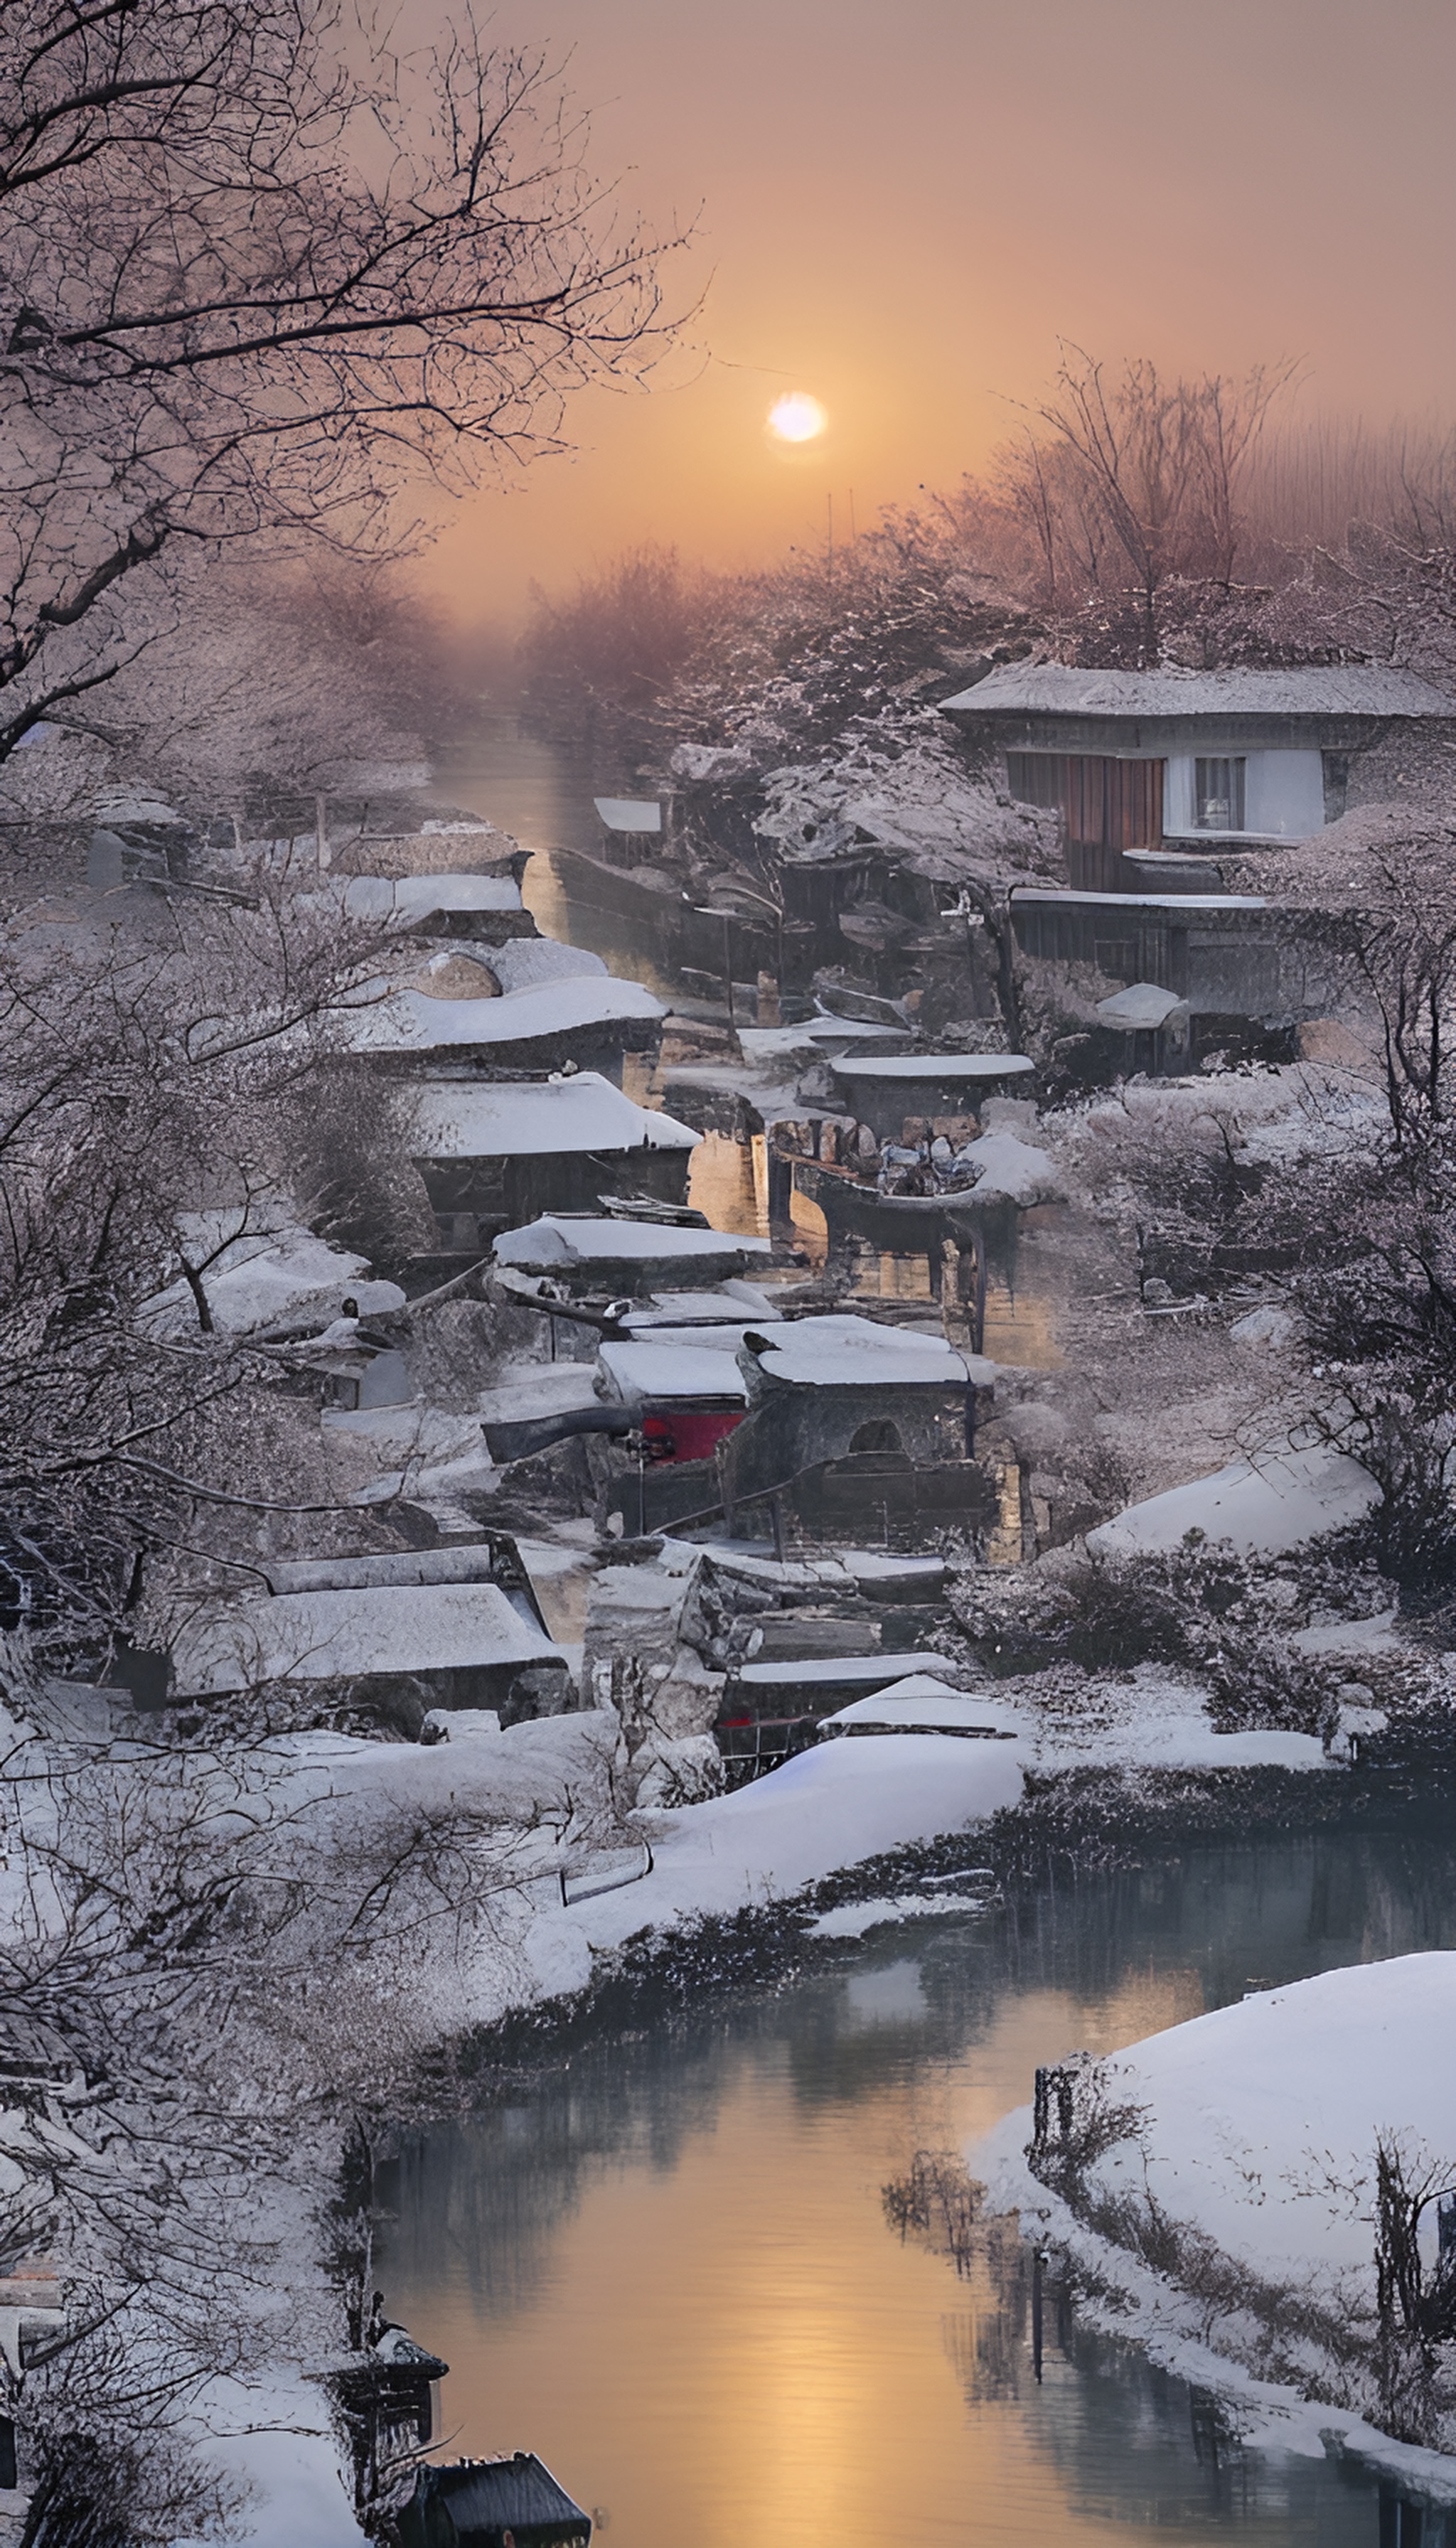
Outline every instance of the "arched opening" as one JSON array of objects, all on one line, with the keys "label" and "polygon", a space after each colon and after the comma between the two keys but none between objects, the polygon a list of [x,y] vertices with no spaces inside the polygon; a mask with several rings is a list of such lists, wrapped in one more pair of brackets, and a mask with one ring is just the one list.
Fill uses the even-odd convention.
[{"label": "arched opening", "polygon": [[864,1423],[854,1434],[850,1446],[851,1454],[873,1453],[903,1454],[903,1444],[897,1426],[891,1421],[880,1419]]}]

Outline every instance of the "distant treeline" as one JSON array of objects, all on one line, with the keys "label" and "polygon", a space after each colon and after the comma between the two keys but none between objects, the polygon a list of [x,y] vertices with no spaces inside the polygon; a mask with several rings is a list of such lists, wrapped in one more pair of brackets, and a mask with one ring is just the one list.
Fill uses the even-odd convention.
[{"label": "distant treeline", "polygon": [[964,679],[977,659],[1038,650],[1090,666],[1247,664],[1370,658],[1443,672],[1451,649],[1452,557],[1456,555],[1456,431],[1290,415],[1291,366],[1166,381],[1149,361],[1131,362],[1112,380],[1094,359],[1068,347],[1052,389],[984,472],[913,508],[891,508],[848,546],[793,553],[765,570],[732,576],[685,566],[673,547],[640,546],[562,596],[539,592],[522,647],[528,714],[536,725],[649,774],[682,737],[822,751],[848,729]]}]

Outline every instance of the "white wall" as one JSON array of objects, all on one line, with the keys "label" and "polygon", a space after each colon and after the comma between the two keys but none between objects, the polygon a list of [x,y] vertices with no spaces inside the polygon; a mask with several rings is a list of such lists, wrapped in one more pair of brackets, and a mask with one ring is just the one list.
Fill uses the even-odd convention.
[{"label": "white wall", "polygon": [[[1324,825],[1324,806],[1321,754],[1318,751],[1260,751],[1245,755],[1245,831],[1252,834],[1302,840]],[[1171,756],[1165,767],[1164,836],[1209,838],[1195,830],[1193,819],[1194,756]]]}]

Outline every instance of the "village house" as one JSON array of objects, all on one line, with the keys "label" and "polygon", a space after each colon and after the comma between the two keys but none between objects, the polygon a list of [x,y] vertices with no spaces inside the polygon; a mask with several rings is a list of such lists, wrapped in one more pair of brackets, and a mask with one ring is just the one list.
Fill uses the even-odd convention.
[{"label": "village house", "polygon": [[941,708],[979,756],[989,756],[1014,800],[1059,809],[1064,821],[1069,885],[1081,892],[1136,895],[1218,889],[1217,849],[1306,840],[1357,804],[1389,799],[1417,785],[1437,747],[1456,735],[1456,703],[1413,675],[1386,667],[1340,665],[1270,670],[1101,672],[1045,663],[1002,666]]},{"label": "village house", "polygon": [[700,1214],[684,1214],[681,1222],[557,1213],[545,1214],[529,1226],[505,1230],[494,1241],[493,1263],[507,1275],[548,1278],[572,1295],[601,1294],[630,1303],[671,1287],[682,1290],[714,1288],[765,1265],[772,1254],[771,1242],[758,1236],[712,1229]]},{"label": "village house", "polygon": [[436,1219],[442,1248],[479,1253],[497,1233],[553,1211],[592,1212],[603,1193],[647,1195],[672,1204],[685,1201],[691,1154],[702,1137],[671,1116],[637,1106],[599,1072],[582,1071],[538,1081],[435,1080],[419,1089],[412,1110],[411,1149]]},{"label": "village house", "polygon": [[347,917],[387,926],[394,922],[403,932],[428,939],[454,939],[500,947],[512,938],[535,938],[536,920],[524,905],[519,881],[511,874],[428,873],[401,877],[361,876],[349,878],[342,892]]},{"label": "village house", "polygon": [[[414,986],[392,990],[347,1012],[349,1041],[360,1054],[389,1066],[436,1076],[489,1077],[564,1067],[598,1070],[620,1087],[626,1053],[657,1052],[667,1008],[641,984],[584,970],[502,991],[495,977],[482,996],[451,996],[453,985],[440,980],[435,995]],[[470,964],[469,957],[451,957],[453,964]]]},{"label": "village house", "polygon": [[592,2520],[569,2496],[535,2454],[517,2452],[509,2457],[421,2467],[416,2475],[414,2492],[398,2516],[399,2535],[406,2548],[590,2548]]},{"label": "village house", "polygon": [[937,1653],[915,1650],[823,1656],[791,1660],[753,1660],[729,1669],[712,1733],[722,1759],[735,1766],[740,1778],[772,1768],[817,1740],[826,1724],[843,1714],[847,1704],[900,1685],[917,1676],[955,1674],[956,1665]]},{"label": "village house", "polygon": [[983,1100],[993,1095],[1028,1094],[1036,1066],[1026,1055],[1006,1053],[883,1053],[872,1055],[839,1052],[829,1064],[847,1107],[882,1140],[900,1141],[906,1119],[968,1118],[973,1126]]},{"label": "village house", "polygon": [[568,1658],[547,1636],[539,1620],[496,1581],[420,1583],[416,1580],[278,1592],[271,1597],[202,1603],[172,1640],[169,1705],[202,1702],[267,1684],[347,1684],[355,1704],[401,1708],[420,1720],[433,1708],[493,1709],[504,1725],[570,1710],[577,1700]]},{"label": "village house", "polygon": [[714,1322],[702,1326],[665,1327],[636,1332],[626,1341],[604,1341],[597,1356],[596,1389],[605,1404],[629,1410],[641,1446],[635,1457],[624,1451],[612,1462],[600,1517],[609,1528],[614,1514],[629,1535],[643,1535],[715,1512],[720,1502],[716,1451],[743,1419],[749,1394],[736,1352],[746,1331],[745,1325]]},{"label": "village house", "polygon": [[790,1511],[807,1537],[860,1537],[867,1521],[886,1545],[946,1526],[975,1531],[988,1518],[994,1498],[988,1477],[973,1457],[977,1421],[994,1389],[995,1365],[953,1348],[942,1338],[850,1316],[825,1316],[746,1333],[738,1358],[748,1386],[748,1412],[720,1453],[725,1507],[742,1528],[749,1512]]},{"label": "village house", "polygon": [[[1326,1013],[1335,994],[1312,932],[1280,907],[1280,853],[1317,836],[1354,806],[1394,800],[1422,804],[1456,738],[1456,703],[1413,675],[1386,667],[1342,666],[1139,673],[1037,664],[1005,666],[944,703],[944,711],[1016,801],[1057,809],[1063,822],[1066,885],[1018,885],[1010,896],[1013,927],[1022,953],[1043,962],[1093,969],[1138,995],[1147,1011],[1160,990],[1174,1005],[1156,1022],[1106,1009],[1094,1038],[1106,1068],[1187,1069],[1220,1047],[1293,1058],[1298,1023]],[[1235,856],[1261,891],[1225,892],[1222,863]],[[1099,1075],[1090,1044],[1084,1075]]]}]

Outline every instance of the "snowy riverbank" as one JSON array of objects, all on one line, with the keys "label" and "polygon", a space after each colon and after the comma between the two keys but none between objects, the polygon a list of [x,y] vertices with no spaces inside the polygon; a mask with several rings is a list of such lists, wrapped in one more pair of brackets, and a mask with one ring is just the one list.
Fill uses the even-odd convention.
[{"label": "snowy riverbank", "polygon": [[[1331,1971],[1211,2012],[1142,2043],[1116,2060],[1053,2074],[1034,2171],[1028,2156],[1038,2119],[1030,2106],[1016,2111],[966,2156],[994,2211],[1019,2213],[1024,2233],[1069,2259],[1083,2316],[1144,2345],[1153,2358],[1191,2383],[1220,2391],[1248,2439],[1316,2454],[1331,2446],[1369,2458],[1439,2502],[1456,2503],[1456,2457],[1392,2439],[1377,2427],[1376,2143],[1399,2144],[1412,2183],[1431,2166],[1441,2187],[1456,2177],[1456,1954],[1426,1954]],[[1419,2228],[1425,2276],[1436,2261],[1436,2206],[1432,2200]]]}]

